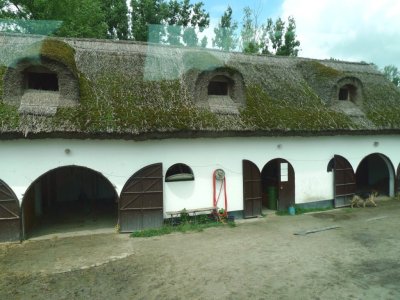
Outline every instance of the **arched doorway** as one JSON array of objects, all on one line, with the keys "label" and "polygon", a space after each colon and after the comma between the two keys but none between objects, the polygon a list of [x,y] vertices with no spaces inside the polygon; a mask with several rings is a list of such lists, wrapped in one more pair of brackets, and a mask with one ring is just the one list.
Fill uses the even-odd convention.
[{"label": "arched doorway", "polygon": [[361,161],[357,168],[356,174],[356,178],[357,192],[371,192],[372,189],[378,191],[379,195],[394,196],[395,184],[395,173],[394,168],[389,158],[382,154],[378,153],[374,153],[367,156]]},{"label": "arched doorway", "polygon": [[154,228],[161,227],[163,223],[163,180],[162,163],[156,163],[143,168],[130,177],[122,189],[119,204],[119,218],[120,232],[131,232],[148,228]]},{"label": "arched doorway", "polygon": [[263,192],[263,206],[275,210],[286,210],[290,205],[295,203],[295,173],[291,164],[286,159],[278,158],[270,161],[264,166],[261,173],[261,177]]},{"label": "arched doorway", "polygon": [[117,208],[118,196],[112,184],[100,173],[86,167],[74,166],[64,166],[52,170],[42,175],[30,185],[24,196],[22,206],[23,232],[24,237],[37,236],[56,233],[61,233],[71,231],[92,230],[102,228],[113,228],[117,223],[118,212]]},{"label": "arched doorway", "polygon": [[16,241],[20,240],[20,210],[19,202],[16,196],[9,186],[0,179],[0,242],[7,242]]}]

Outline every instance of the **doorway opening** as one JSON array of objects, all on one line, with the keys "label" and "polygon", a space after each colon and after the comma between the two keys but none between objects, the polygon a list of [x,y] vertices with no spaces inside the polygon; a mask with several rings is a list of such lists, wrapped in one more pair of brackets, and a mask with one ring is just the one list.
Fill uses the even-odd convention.
[{"label": "doorway opening", "polygon": [[381,195],[393,197],[395,188],[395,173],[394,168],[389,158],[382,154],[378,153],[374,153],[367,156],[361,161],[357,169],[356,174],[356,180],[357,192],[361,192],[368,193],[374,190],[378,192],[380,196]]},{"label": "doorway opening", "polygon": [[66,166],[54,169],[41,176],[30,185],[23,198],[22,207],[23,234],[24,238],[54,234],[87,230],[92,231],[96,230],[113,229],[117,223],[118,215],[118,196],[112,184],[100,173],[85,167],[75,166]]},{"label": "doorway opening", "polygon": [[263,207],[273,210],[287,210],[289,206],[295,204],[295,175],[293,167],[286,159],[278,158],[270,161],[264,166],[261,173],[262,195],[262,201]]}]

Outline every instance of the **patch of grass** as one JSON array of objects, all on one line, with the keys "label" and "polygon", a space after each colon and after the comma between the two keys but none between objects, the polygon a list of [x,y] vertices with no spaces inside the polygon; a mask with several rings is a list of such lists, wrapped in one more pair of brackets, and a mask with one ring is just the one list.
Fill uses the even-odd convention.
[{"label": "patch of grass", "polygon": [[187,232],[200,232],[207,228],[225,226],[236,227],[235,221],[229,221],[225,223],[214,221],[204,221],[199,220],[195,223],[192,223],[192,220],[186,220],[188,221],[175,226],[168,224],[164,224],[161,228],[147,229],[131,233],[130,237],[149,237],[160,236],[176,232],[186,233]]},{"label": "patch of grass", "polygon": [[164,227],[152,229],[147,229],[131,233],[130,237],[148,237],[159,236],[169,234],[173,232],[173,229],[174,227],[166,225],[162,226]]},{"label": "patch of grass", "polygon": [[256,85],[251,85],[247,87],[246,92],[247,105],[241,112],[241,118],[246,126],[265,130],[269,129],[292,130],[306,130],[311,131],[343,129],[354,128],[355,124],[345,114],[336,112],[329,109],[317,95],[313,92],[311,88],[305,85],[300,89],[295,89],[288,84],[286,87],[286,94],[290,90],[297,102],[281,99],[276,99],[267,94],[263,87]]},{"label": "patch of grass", "polygon": [[277,210],[275,213],[276,215],[281,216],[285,216],[289,215],[289,214],[288,210]]},{"label": "patch of grass", "polygon": [[312,208],[303,208],[296,205],[295,204],[296,215],[298,215],[306,213],[317,212],[330,210],[333,208],[328,206],[329,207]]},{"label": "patch of grass", "polygon": [[317,78],[338,78],[343,76],[343,73],[335,69],[325,65],[317,61],[305,61],[301,63],[298,66],[307,68],[307,69],[315,74]]}]

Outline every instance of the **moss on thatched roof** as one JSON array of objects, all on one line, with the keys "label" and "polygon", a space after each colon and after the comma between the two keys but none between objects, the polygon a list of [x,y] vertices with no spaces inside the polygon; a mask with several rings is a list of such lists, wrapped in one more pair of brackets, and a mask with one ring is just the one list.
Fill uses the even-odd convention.
[{"label": "moss on thatched roof", "polygon": [[[32,136],[60,136],[83,137],[100,136],[133,138],[187,136],[258,134],[262,135],[297,134],[340,134],[370,132],[379,132],[383,129],[395,132],[400,129],[400,92],[370,65],[332,61],[321,61],[306,59],[248,55],[216,51],[149,45],[137,43],[70,39],[49,39],[41,40],[37,37],[0,35],[0,47],[4,53],[0,58],[0,79],[16,62],[36,55],[62,63],[77,77],[80,88],[80,105],[69,107],[59,107],[55,116],[19,115],[17,107],[6,104],[5,98],[0,104],[1,136],[17,135]],[[197,104],[196,81],[201,73],[221,69],[238,73],[243,77],[245,104],[239,107],[237,114],[219,114]],[[356,107],[361,113],[356,121],[353,116],[334,108],[332,97],[338,81],[346,77],[357,78],[362,84],[362,105]],[[0,95],[4,81],[0,80]]]}]

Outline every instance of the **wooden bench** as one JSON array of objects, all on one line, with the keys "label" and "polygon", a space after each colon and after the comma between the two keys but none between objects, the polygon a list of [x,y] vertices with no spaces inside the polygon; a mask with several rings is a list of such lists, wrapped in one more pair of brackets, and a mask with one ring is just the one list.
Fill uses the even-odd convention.
[{"label": "wooden bench", "polygon": [[189,209],[184,209],[177,211],[170,211],[165,213],[170,216],[171,223],[173,219],[181,216],[183,214],[181,213],[186,213],[190,216],[194,216],[195,222],[196,224],[196,218],[198,213],[202,213],[206,212],[211,213],[217,209],[214,207],[207,207],[203,208]]}]

